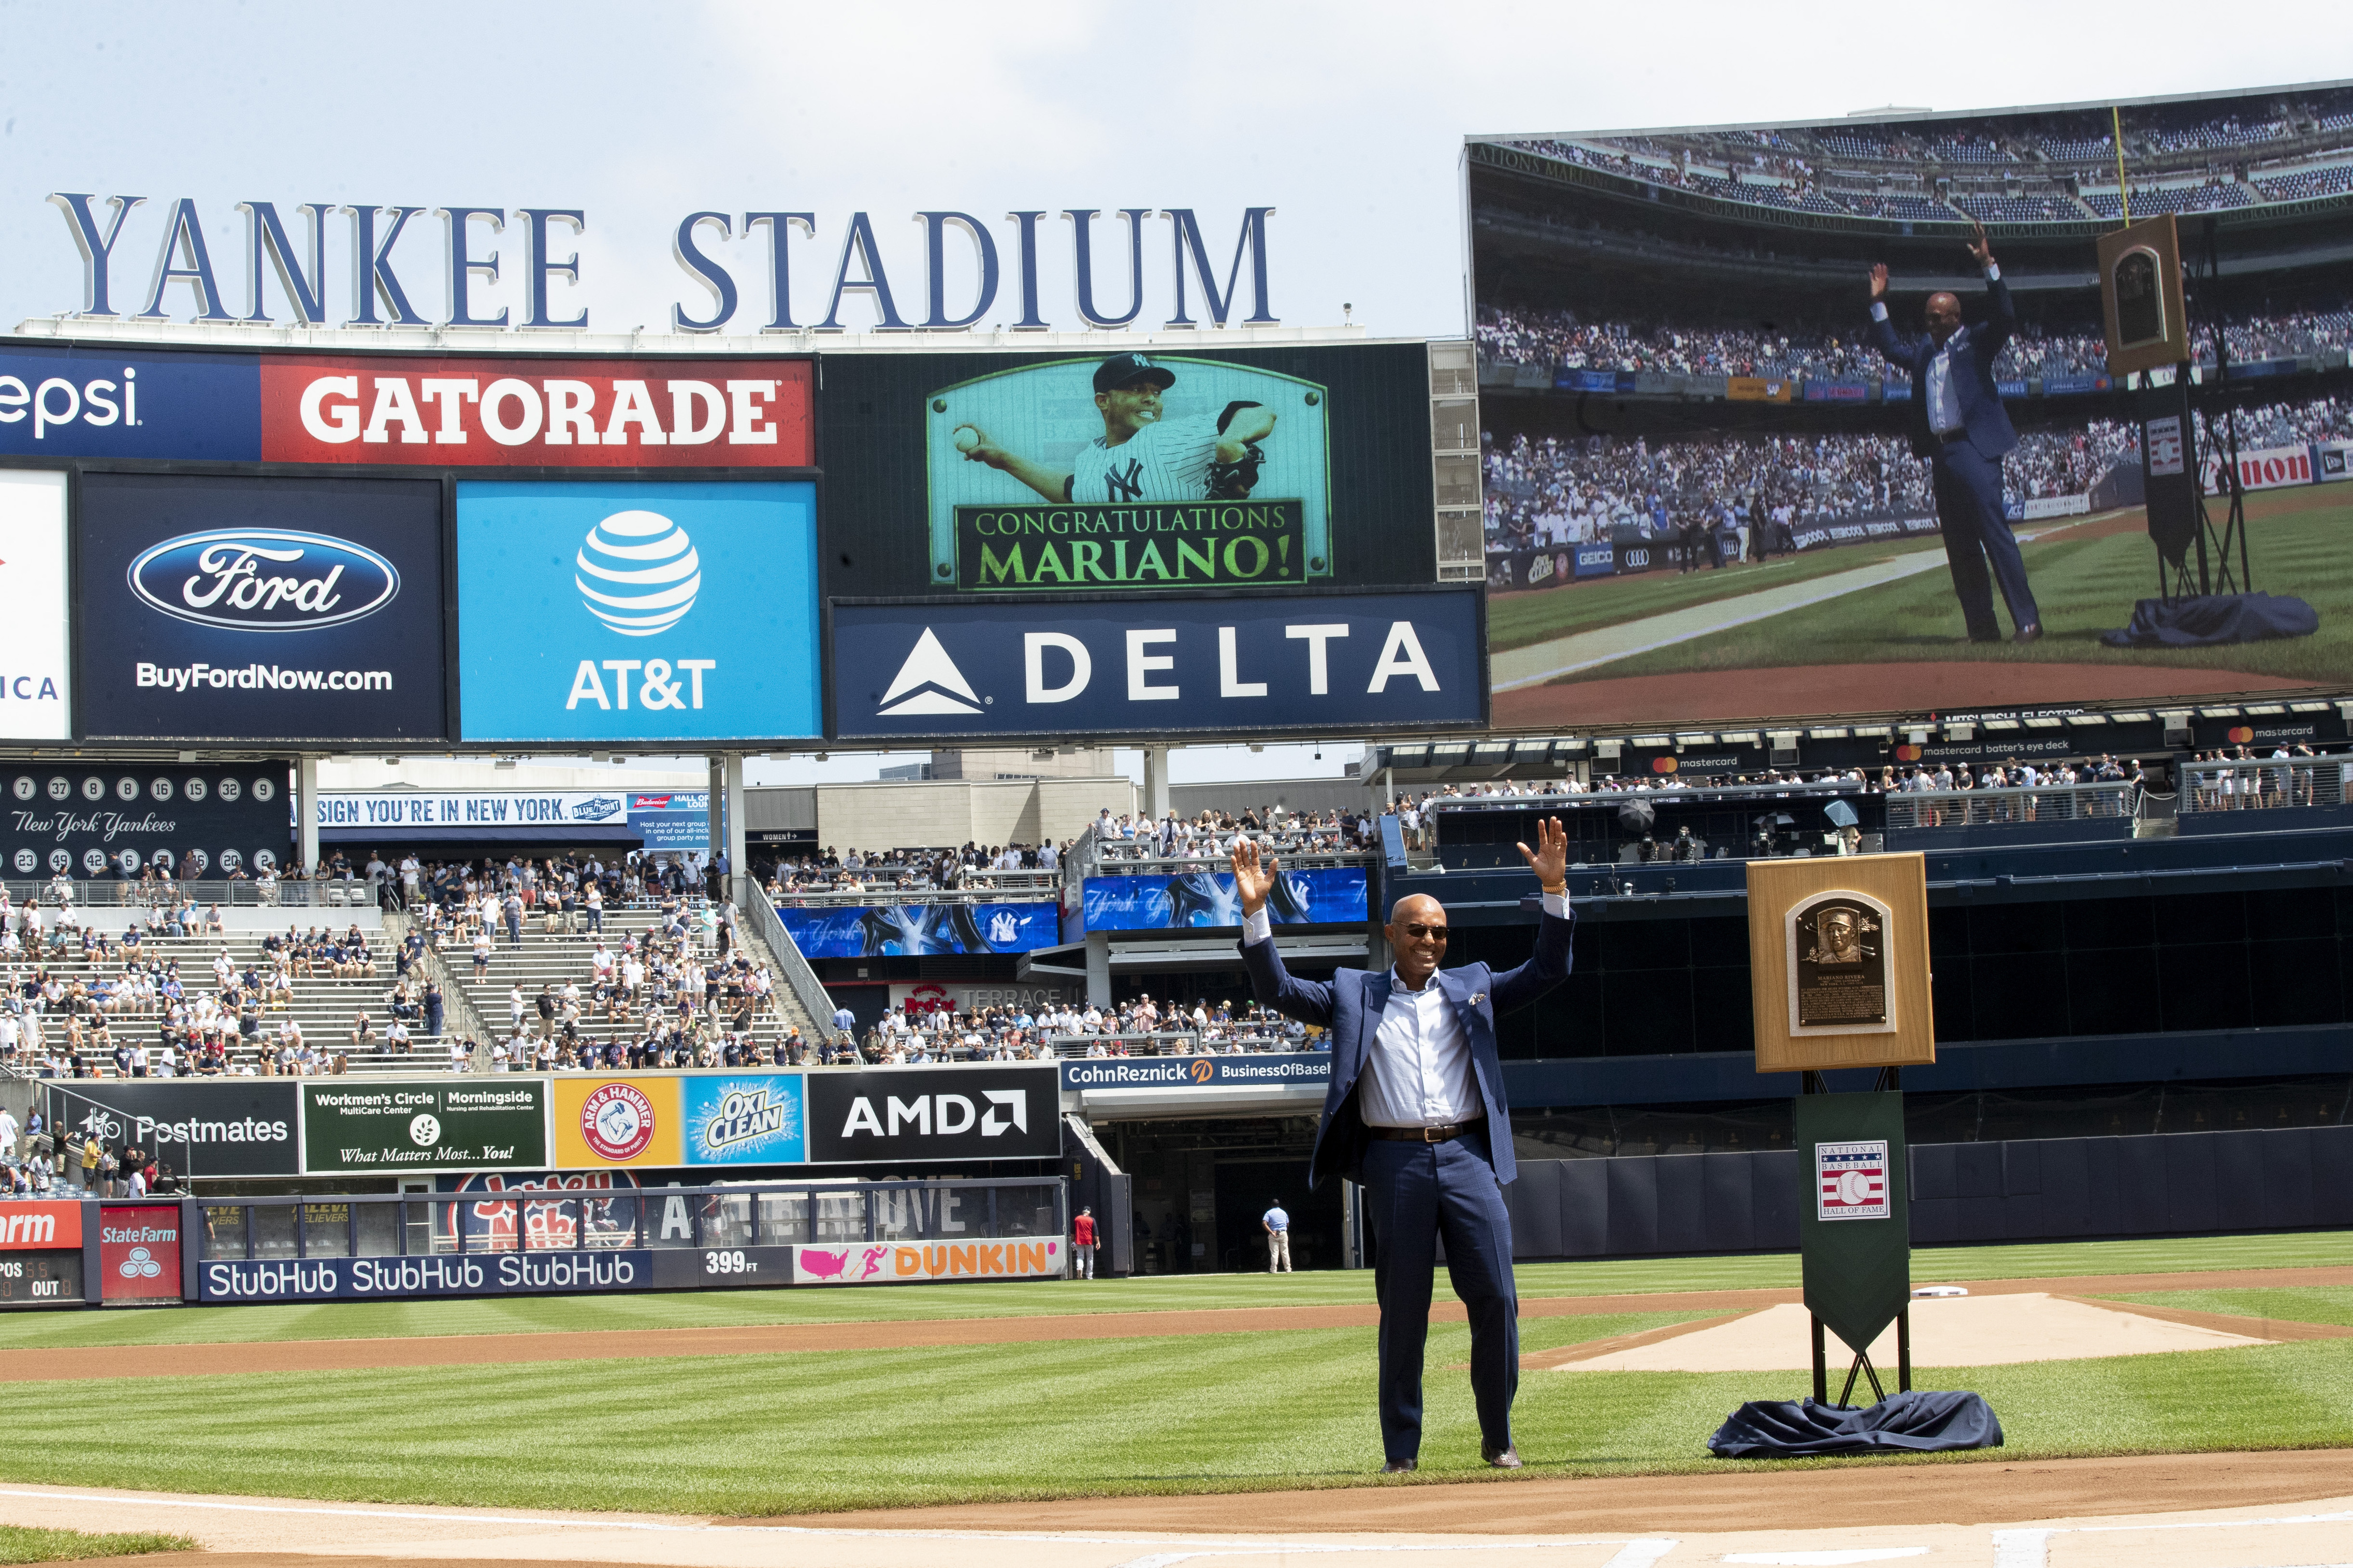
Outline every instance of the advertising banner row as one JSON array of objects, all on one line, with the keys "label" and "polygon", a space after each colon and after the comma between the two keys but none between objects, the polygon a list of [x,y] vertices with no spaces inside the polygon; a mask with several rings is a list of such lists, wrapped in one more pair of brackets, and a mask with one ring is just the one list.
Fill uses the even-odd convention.
[{"label": "advertising banner row", "polygon": [[1059,941],[1059,906],[1051,901],[934,905],[931,904],[818,908],[779,906],[777,915],[801,952],[807,958],[1021,952],[1055,945]]},{"label": "advertising banner row", "polygon": [[1054,1158],[1061,1152],[1055,1068],[1043,1065],[903,1070],[581,1075],[556,1078],[466,1074],[415,1080],[75,1079],[47,1084],[47,1113],[71,1138],[96,1136],[108,1149],[139,1148],[177,1175],[193,1179],[498,1172],[599,1171]]},{"label": "advertising banner row", "polygon": [[1478,725],[1484,718],[1482,630],[1468,589],[1420,598],[1372,590],[1435,578],[1426,352],[1410,343],[1175,356],[860,355],[818,361],[591,360],[92,351],[0,342],[0,573],[20,611],[0,633],[0,741],[617,744]]}]

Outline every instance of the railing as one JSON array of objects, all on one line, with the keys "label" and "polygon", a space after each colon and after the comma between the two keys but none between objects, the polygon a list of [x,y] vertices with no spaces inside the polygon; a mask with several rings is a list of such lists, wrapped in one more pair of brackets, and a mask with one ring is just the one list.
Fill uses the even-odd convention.
[{"label": "railing", "polygon": [[[1124,858],[1107,855],[1092,868],[1091,875],[1169,875],[1229,869],[1229,850],[1207,849],[1188,855]],[[1371,866],[1378,858],[1376,852],[1354,850],[1298,851],[1282,849],[1278,845],[1271,852],[1285,868],[1299,869],[1318,867]]]},{"label": "railing", "polygon": [[2348,775],[2353,765],[2338,755],[2188,763],[2183,768],[2185,789],[2181,792],[2179,810],[2183,813],[2251,810],[2345,804]]},{"label": "railing", "polygon": [[656,1250],[888,1241],[967,1242],[1068,1234],[1069,1208],[1065,1178],[1029,1178],[636,1189],[548,1187],[454,1194],[353,1194],[198,1200],[197,1241],[202,1260],[250,1261],[631,1249]]},{"label": "railing", "polygon": [[[1106,1055],[1177,1057],[1203,1055],[1295,1053],[1308,1050],[1308,1045],[1257,1027],[1212,1040],[1195,1030],[1071,1035],[1031,1030],[1029,1045],[1060,1059],[1087,1058],[1097,1043],[1104,1046]],[[936,1037],[921,1034],[900,1037],[910,1047],[918,1039],[934,1062],[989,1060],[997,1047],[992,1043],[975,1047],[956,1043],[942,1044]]]},{"label": "railing", "polygon": [[1002,889],[985,888],[950,889],[901,889],[881,886],[857,890],[769,890],[769,902],[792,907],[843,907],[1050,902],[1059,898],[1059,888],[1051,885],[1039,889]]},{"label": "railing", "polygon": [[814,971],[789,935],[756,878],[737,874],[730,878],[730,893],[739,918],[768,949],[782,975],[821,1037],[830,1038],[835,1006]]},{"label": "railing", "polygon": [[200,914],[206,906],[335,909],[377,908],[376,884],[364,879],[327,880],[256,879],[176,880],[165,883],[147,883],[131,879],[11,879],[2,882],[13,901],[58,907],[62,902],[87,908],[167,908],[177,899],[193,899]]},{"label": "railing", "polygon": [[2130,821],[2137,786],[2123,781],[2107,781],[2100,784],[1970,790],[1904,791],[1885,795],[1886,826],[1890,831],[2021,823],[2043,823],[2096,819],[2124,825]]},{"label": "railing", "polygon": [[[418,963],[429,980],[440,985],[444,1000],[443,1031],[470,1041],[486,1042],[494,1038],[466,986],[461,984],[439,946],[437,933],[427,931]],[[412,921],[406,914],[387,914],[385,921],[386,941],[396,945],[405,941]],[[466,1070],[486,1072],[491,1068],[487,1052],[477,1052],[467,1060]]]}]

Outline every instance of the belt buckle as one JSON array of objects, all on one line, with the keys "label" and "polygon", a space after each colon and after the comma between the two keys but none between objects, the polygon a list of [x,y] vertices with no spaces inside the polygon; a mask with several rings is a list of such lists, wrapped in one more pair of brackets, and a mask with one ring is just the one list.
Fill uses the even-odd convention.
[{"label": "belt buckle", "polygon": [[1446,1137],[1441,1135],[1446,1132],[1446,1129],[1440,1126],[1426,1126],[1421,1131],[1423,1142],[1430,1144],[1433,1144],[1439,1142],[1446,1141]]}]

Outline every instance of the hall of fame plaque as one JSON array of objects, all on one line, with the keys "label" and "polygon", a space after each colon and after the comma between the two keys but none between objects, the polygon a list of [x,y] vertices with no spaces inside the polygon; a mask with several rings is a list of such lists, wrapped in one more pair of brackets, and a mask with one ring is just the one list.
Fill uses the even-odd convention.
[{"label": "hall of fame plaque", "polygon": [[1841,889],[1817,894],[1792,906],[1784,914],[1789,1032],[1793,1035],[1883,1033],[1895,1030],[1894,1003],[1887,974],[1887,942],[1892,912],[1887,905],[1865,893]]}]

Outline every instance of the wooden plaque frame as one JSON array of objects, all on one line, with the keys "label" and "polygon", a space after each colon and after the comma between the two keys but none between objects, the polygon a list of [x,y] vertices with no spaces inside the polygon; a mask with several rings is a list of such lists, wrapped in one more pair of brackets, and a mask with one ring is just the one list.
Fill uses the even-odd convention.
[{"label": "wooden plaque frame", "polygon": [[[1752,860],[1746,868],[1756,1071],[1767,1073],[1876,1067],[1930,1066],[1936,1061],[1924,855],[1916,853]],[[1794,1032],[1789,1026],[1795,976],[1790,950],[1789,914],[1807,901],[1835,891],[1858,894],[1887,912],[1882,937],[1887,1007],[1892,1026],[1851,1033]]]},{"label": "wooden plaque frame", "polygon": [[[2115,385],[2121,386],[2125,376],[2136,372],[2188,363],[2191,358],[2176,216],[2168,212],[2100,236],[2096,243],[2104,307],[2107,366]],[[2156,286],[2162,336],[2126,344],[2119,318],[2117,269],[2128,256],[2137,256]]]}]

